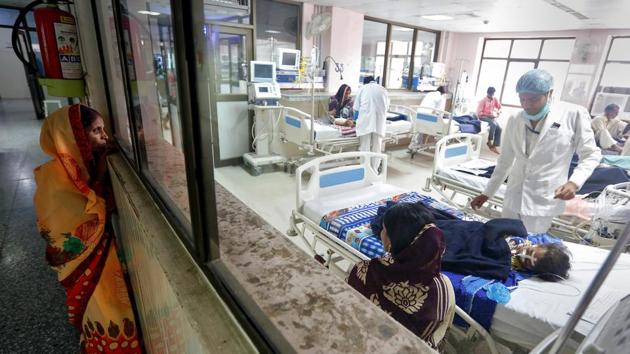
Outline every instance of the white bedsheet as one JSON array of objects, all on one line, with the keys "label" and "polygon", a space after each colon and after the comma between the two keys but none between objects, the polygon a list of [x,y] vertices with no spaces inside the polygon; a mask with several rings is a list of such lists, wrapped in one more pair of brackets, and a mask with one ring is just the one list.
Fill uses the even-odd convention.
[{"label": "white bedsheet", "polygon": [[395,135],[409,133],[411,130],[411,123],[408,121],[401,120],[399,121],[387,121],[386,126],[386,131],[387,133]]},{"label": "white bedsheet", "polygon": [[305,202],[302,211],[303,215],[312,221],[318,224],[323,216],[328,213],[337,210],[348,207],[380,200],[399,194],[407,192],[407,190],[388,184],[377,184],[371,186],[340,193]]},{"label": "white bedsheet", "polygon": [[[476,160],[472,160],[456,166],[439,169],[437,172],[438,175],[449,178],[462,183],[481,192],[484,191],[488,182],[488,178],[470,174],[456,170],[457,169],[465,169],[473,173],[478,172],[478,169],[496,164],[486,160],[478,159]],[[495,195],[497,197],[503,198],[505,193],[506,186],[503,183]]]},{"label": "white bedsheet", "polygon": [[[581,297],[595,276],[599,268],[610,252],[606,250],[588,246],[565,242],[572,254],[572,268],[569,275],[569,279],[557,283],[545,282],[535,278],[522,281],[517,289],[513,291],[511,300],[505,305],[498,305],[494,315],[491,330],[492,335],[520,345],[530,350],[552,332],[566,323]],[[630,295],[630,254],[622,254],[605,282],[596,297]],[[576,329],[580,333],[586,335],[595,325],[581,319]],[[602,315],[605,309],[601,309]]]}]

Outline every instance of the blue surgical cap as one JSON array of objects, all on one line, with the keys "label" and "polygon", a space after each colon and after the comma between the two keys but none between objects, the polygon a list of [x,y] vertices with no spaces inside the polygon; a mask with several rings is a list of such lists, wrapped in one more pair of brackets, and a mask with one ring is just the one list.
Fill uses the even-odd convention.
[{"label": "blue surgical cap", "polygon": [[553,89],[553,78],[547,71],[540,69],[534,69],[527,72],[521,76],[517,83],[516,88],[516,93],[531,93],[544,94],[548,92]]}]

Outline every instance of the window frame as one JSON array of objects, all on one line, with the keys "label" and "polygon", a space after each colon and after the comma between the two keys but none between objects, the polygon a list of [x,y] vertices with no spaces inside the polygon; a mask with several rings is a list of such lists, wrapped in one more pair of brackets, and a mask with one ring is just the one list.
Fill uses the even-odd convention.
[{"label": "window frame", "polygon": [[[391,45],[393,26],[413,29],[411,58],[409,64],[409,68],[406,87],[402,88],[388,88],[388,90],[397,91],[413,91],[413,77],[415,69],[416,45],[419,31],[420,31],[436,34],[435,46],[433,54],[432,62],[436,62],[439,54],[441,31],[434,30],[418,26],[415,26],[394,21],[390,21],[369,16],[365,16],[364,21],[378,22],[379,23],[386,24],[387,26],[383,72],[383,76],[381,84],[383,87],[387,87],[389,77],[389,66]],[[374,57],[380,57],[378,54]]]},{"label": "window frame", "polygon": [[[479,80],[481,76],[481,70],[484,59],[491,60],[506,60],[506,66],[500,88],[501,94],[498,101],[504,106],[509,107],[521,107],[518,105],[507,104],[503,102],[503,98],[507,76],[511,62],[519,62],[534,63],[534,69],[539,67],[540,62],[557,62],[571,64],[571,58],[567,59],[541,59],[542,51],[547,40],[576,40],[575,36],[560,36],[556,37],[498,37],[484,38],[481,56],[475,84],[475,96],[479,96]],[[541,42],[536,58],[511,58],[514,42],[519,40],[540,40]],[[509,39],[510,43],[508,54],[506,57],[501,57],[485,56],[486,45],[490,41],[504,41]]]},{"label": "window frame", "polygon": [[[597,94],[600,92],[608,93],[604,90],[605,87],[601,85],[604,73],[605,73],[607,64],[630,64],[630,59],[626,60],[610,60],[610,54],[612,50],[615,39],[630,39],[630,35],[618,35],[616,36],[611,36],[610,43],[606,52],[606,56],[599,72],[599,76],[595,87],[591,88],[592,94],[590,97],[589,107],[589,112],[591,112],[593,108]],[[630,86],[626,90],[628,95],[630,96]],[[626,107],[622,107],[620,113],[621,114]],[[607,92],[609,93],[615,93],[617,92]]]}]

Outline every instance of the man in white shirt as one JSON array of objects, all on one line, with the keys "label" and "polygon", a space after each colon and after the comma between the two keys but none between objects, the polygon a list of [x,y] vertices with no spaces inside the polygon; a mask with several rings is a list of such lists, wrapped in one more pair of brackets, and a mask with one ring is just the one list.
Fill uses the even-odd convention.
[{"label": "man in white shirt", "polygon": [[[472,200],[471,205],[474,209],[478,209],[495,194],[507,177],[508,179],[503,205],[502,216],[522,220],[527,230],[536,233],[546,232],[551,225],[553,218],[564,211],[565,201],[572,199],[600,162],[601,154],[596,145],[588,112],[581,106],[563,102],[550,102],[553,91],[553,78],[548,72],[538,69],[527,71],[519,80],[516,87],[523,110],[510,117],[506,127],[503,148],[495,169],[483,193]],[[580,161],[569,178],[568,174],[569,168],[574,153],[578,154]]]},{"label": "man in white shirt", "polygon": [[443,111],[445,110],[446,100],[444,96],[445,90],[444,86],[439,86],[436,91],[432,91],[426,94],[421,102],[421,106],[434,109]]},{"label": "man in white shirt", "polygon": [[[380,153],[382,152],[382,141],[385,135],[386,115],[389,104],[388,94],[385,88],[376,82],[372,76],[368,76],[364,82],[366,83],[356,97],[354,103],[354,108],[358,115],[356,119],[356,134],[359,138],[360,147],[359,151],[370,151]],[[377,159],[373,159],[372,164],[375,170],[381,162]]]},{"label": "man in white shirt", "polygon": [[620,107],[616,104],[612,103],[605,107],[604,115],[595,118],[590,122],[595,135],[596,140],[602,149],[611,150],[621,154],[622,150],[622,146],[628,136],[628,123],[624,122],[617,118]]}]

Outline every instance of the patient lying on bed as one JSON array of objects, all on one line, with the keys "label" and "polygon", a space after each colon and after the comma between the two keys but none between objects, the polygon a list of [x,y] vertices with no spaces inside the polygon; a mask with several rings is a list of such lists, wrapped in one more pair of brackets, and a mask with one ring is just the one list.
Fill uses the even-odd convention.
[{"label": "patient lying on bed", "polygon": [[510,248],[512,258],[512,268],[516,270],[521,270],[532,273],[543,280],[553,282],[569,278],[567,277],[571,266],[570,261],[570,254],[566,246],[559,242],[550,243],[534,244],[529,240],[518,237],[508,237],[506,240]]},{"label": "patient lying on bed", "polygon": [[384,225],[381,235],[385,249],[390,252],[382,257],[357,263],[351,271],[348,280],[349,284],[434,348],[439,347],[454,316],[455,304],[454,291],[448,278],[440,274],[441,257],[445,247],[442,232],[433,224],[434,220],[430,212],[417,204],[401,203],[387,210],[383,218]]}]

